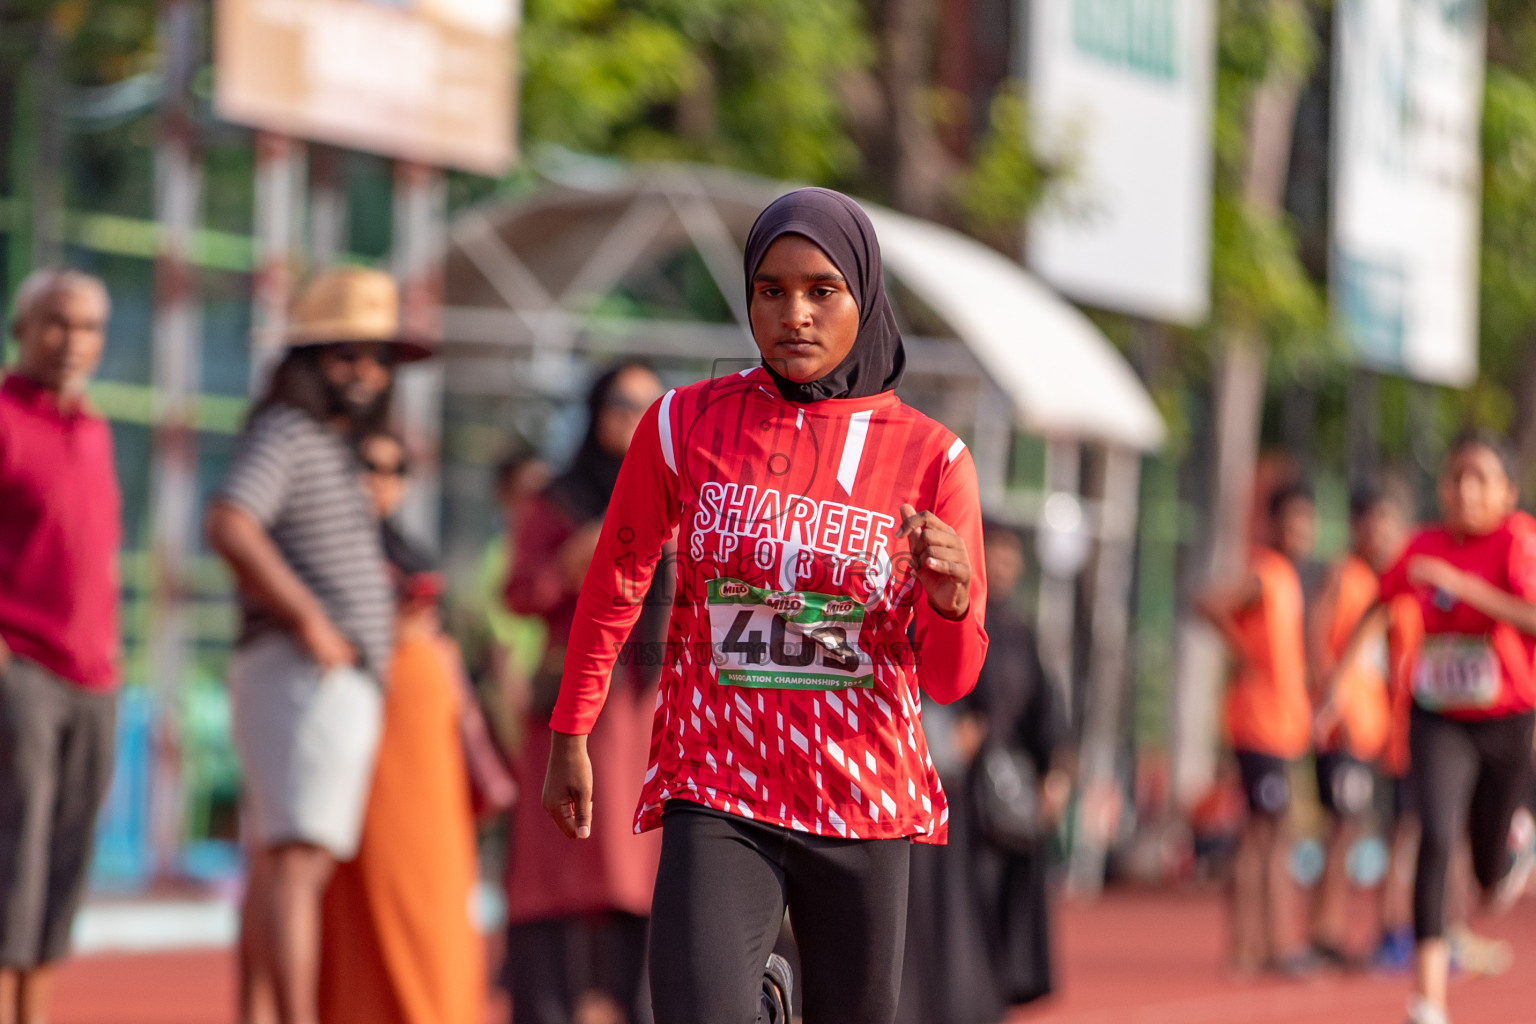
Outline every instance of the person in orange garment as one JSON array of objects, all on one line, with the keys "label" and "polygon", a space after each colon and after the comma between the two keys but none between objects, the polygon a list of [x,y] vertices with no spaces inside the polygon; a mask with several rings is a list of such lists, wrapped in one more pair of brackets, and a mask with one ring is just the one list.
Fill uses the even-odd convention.
[{"label": "person in orange garment", "polygon": [[1364,832],[1375,795],[1375,766],[1387,743],[1392,722],[1388,686],[1389,656],[1385,635],[1348,665],[1340,665],[1340,659],[1361,619],[1376,601],[1379,587],[1378,574],[1391,565],[1407,539],[1408,518],[1405,501],[1382,486],[1373,484],[1357,488],[1350,500],[1351,549],[1330,570],[1324,589],[1310,615],[1309,634],[1317,710],[1314,725],[1318,799],[1330,818],[1324,866],[1313,905],[1312,948],[1325,964],[1353,968],[1363,965],[1345,951],[1350,885],[1346,862],[1349,850]]},{"label": "person in orange garment", "polygon": [[1232,970],[1244,974],[1266,969],[1293,975],[1308,970],[1312,961],[1307,951],[1294,948],[1292,920],[1294,898],[1289,874],[1286,817],[1290,802],[1289,766],[1307,752],[1312,712],[1307,691],[1303,589],[1295,563],[1310,555],[1316,536],[1316,513],[1310,490],[1302,483],[1291,483],[1276,489],[1269,502],[1267,543],[1253,547],[1246,574],[1234,584],[1212,588],[1199,598],[1197,609],[1223,634],[1236,660],[1225,713],[1227,736],[1238,763],[1249,809],[1238,843],[1232,883]]},{"label": "person in orange garment", "polygon": [[459,670],[437,614],[442,582],[429,560],[401,536],[389,520],[404,495],[405,451],[396,438],[376,434],[359,445],[369,492],[385,526],[384,546],[400,598],[396,647],[389,667],[382,733],[358,856],[338,866],[324,897],[322,916],[320,1019],[325,1024],[482,1024],[486,1007],[485,949],[469,915],[478,870],[470,785],[457,725],[466,693],[454,674]]},{"label": "person in orange garment", "polygon": [[1388,615],[1385,630],[1390,669],[1389,684],[1390,727],[1380,762],[1382,772],[1392,785],[1391,824],[1388,833],[1388,860],[1380,907],[1380,937],[1371,961],[1374,968],[1391,972],[1405,971],[1413,964],[1414,944],[1412,921],[1413,893],[1419,835],[1419,820],[1409,773],[1409,735],[1412,700],[1411,680],[1424,633],[1423,619],[1416,600],[1411,594],[1399,595],[1387,604]]}]

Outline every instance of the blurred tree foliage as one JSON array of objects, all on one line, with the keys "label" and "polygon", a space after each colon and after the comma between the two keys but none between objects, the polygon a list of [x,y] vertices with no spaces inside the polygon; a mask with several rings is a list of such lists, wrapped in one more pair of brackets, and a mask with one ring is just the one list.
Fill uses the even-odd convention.
[{"label": "blurred tree foliage", "polygon": [[[872,145],[866,122],[893,119],[888,54],[927,45],[941,5],[929,3],[927,20],[904,17],[901,0],[526,0],[520,48],[522,134],[531,148],[543,143],[631,158],[657,157],[708,161],[775,176],[839,186],[894,202],[885,153],[892,140]],[[1348,364],[1328,329],[1326,302],[1326,217],[1307,225],[1246,201],[1253,93],[1278,65],[1312,82],[1325,96],[1332,0],[1219,0],[1212,243],[1213,313],[1209,326],[1193,331],[1162,329],[1103,312],[1093,314],[1149,380],[1180,441],[1201,418],[1222,327],[1251,325],[1267,353],[1268,441],[1280,439],[1281,408],[1299,388],[1310,396],[1315,450],[1336,453],[1345,434]],[[1410,441],[1398,413],[1431,396],[1430,427],[1442,436],[1467,419],[1513,432],[1528,467],[1536,467],[1536,5],[1527,0],[1486,0],[1490,36],[1485,106],[1479,382],[1465,392],[1419,389],[1392,379],[1382,381],[1382,439],[1389,449],[1404,450]],[[117,83],[154,69],[156,0],[0,0],[0,186],[0,195],[27,191],[17,158],[30,159],[32,143],[15,131],[49,46],[66,103],[82,89]],[[1071,166],[1046,162],[1032,143],[1024,86],[1009,80],[995,93],[985,125],[936,173],[944,194],[939,216],[1013,254],[1028,214],[1073,175]],[[71,136],[68,166],[70,202],[142,216],[147,208],[152,116]],[[210,197],[243,197],[213,219],[237,231],[248,213],[247,188],[218,188],[214,179],[246,180],[250,164],[230,146],[210,151]],[[946,119],[944,91],[920,76],[899,86],[921,93],[911,106],[937,125]],[[894,32],[919,33],[903,44]]]},{"label": "blurred tree foliage", "polygon": [[858,0],[528,0],[521,39],[523,136],[531,144],[544,142],[632,158],[671,158],[713,162],[786,178],[826,182],[844,179],[858,168],[858,152],[847,135],[837,82],[866,67],[873,55]]},{"label": "blurred tree foliage", "polygon": [[53,32],[63,43],[62,51],[64,79],[72,84],[88,86],[114,82],[152,67],[155,58],[154,37],[157,0],[0,0],[0,74],[16,74],[37,52],[44,32]]},{"label": "blurred tree foliage", "polygon": [[972,234],[1005,251],[1015,252],[1026,217],[1046,198],[1053,184],[1071,178],[1070,160],[1062,166],[1045,159],[1032,144],[1026,90],[1021,82],[1009,81],[1000,88],[990,106],[987,130],[975,148],[972,163],[955,185],[955,199],[961,214],[961,225]]},{"label": "blurred tree foliage", "polygon": [[[1331,3],[1272,3],[1267,0],[1220,0],[1218,20],[1212,256],[1213,315],[1201,339],[1238,324],[1261,333],[1270,351],[1272,367],[1287,367],[1326,352],[1327,313],[1324,291],[1303,265],[1295,228],[1282,211],[1269,210],[1251,201],[1253,106],[1256,91],[1274,74],[1304,83],[1316,63],[1319,48],[1313,7],[1331,7]],[[1280,155],[1288,160],[1289,144]],[[1281,183],[1287,172],[1279,168]]]},{"label": "blurred tree foliage", "polygon": [[1525,0],[1490,0],[1488,11],[1490,28],[1483,125],[1483,206],[1480,278],[1480,381],[1459,404],[1464,416],[1513,432],[1529,495],[1536,465],[1536,6]]}]

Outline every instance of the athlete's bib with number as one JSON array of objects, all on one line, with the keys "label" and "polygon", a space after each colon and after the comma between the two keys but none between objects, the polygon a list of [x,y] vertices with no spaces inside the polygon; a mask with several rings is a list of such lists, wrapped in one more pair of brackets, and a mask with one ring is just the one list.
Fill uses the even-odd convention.
[{"label": "athlete's bib with number", "polygon": [[1463,636],[1433,636],[1426,638],[1414,671],[1412,689],[1415,700],[1420,706],[1432,711],[1450,711],[1484,709],[1494,706],[1500,691],[1500,665],[1496,654],[1486,638]]},{"label": "athlete's bib with number", "polygon": [[774,689],[829,690],[873,687],[873,666],[869,656],[859,645],[865,609],[853,598],[802,591],[784,592],[758,588],[733,578],[718,578],[708,581],[707,604],[711,628],[712,655],[721,684]]}]

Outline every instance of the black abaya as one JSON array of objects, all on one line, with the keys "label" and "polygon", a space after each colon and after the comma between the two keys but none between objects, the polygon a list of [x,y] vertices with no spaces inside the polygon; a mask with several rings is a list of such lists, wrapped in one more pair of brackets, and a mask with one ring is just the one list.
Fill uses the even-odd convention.
[{"label": "black abaya", "polygon": [[[984,1024],[999,1020],[1007,1006],[1030,1002],[1051,992],[1053,980],[1048,879],[1051,857],[1050,843],[1024,854],[997,849],[978,832],[972,783],[973,762],[944,779],[951,809],[949,845],[942,847],[913,846],[908,934],[899,1020],[904,1024]],[[1043,779],[1066,732],[1059,698],[1044,676],[1031,628],[1006,602],[988,602],[987,621],[991,644],[975,690],[954,706],[954,712],[985,717],[986,743],[1010,745],[1028,752]]]}]

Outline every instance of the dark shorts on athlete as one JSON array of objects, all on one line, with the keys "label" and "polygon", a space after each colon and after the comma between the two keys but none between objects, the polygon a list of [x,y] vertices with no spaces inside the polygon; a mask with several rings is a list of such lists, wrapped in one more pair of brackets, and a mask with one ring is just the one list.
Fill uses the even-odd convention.
[{"label": "dark shorts on athlete", "polygon": [[28,660],[14,655],[0,674],[0,968],[28,970],[60,960],[67,952],[70,928],[84,891],[93,843],[95,818],[111,781],[115,745],[116,695],[83,689]]},{"label": "dark shorts on athlete", "polygon": [[1291,797],[1288,760],[1274,755],[1252,751],[1238,750],[1234,755],[1238,763],[1242,785],[1250,812],[1275,817],[1283,815],[1289,807]]},{"label": "dark shorts on athlete", "polygon": [[1396,823],[1408,818],[1417,818],[1419,812],[1415,788],[1410,775],[1405,774],[1400,776],[1391,776],[1384,780],[1391,788],[1391,801],[1390,806],[1392,823]]},{"label": "dark shorts on athlete", "polygon": [[1316,756],[1316,780],[1319,802],[1330,815],[1347,818],[1357,817],[1368,812],[1373,807],[1376,774],[1373,766],[1344,751],[1319,752]]}]

